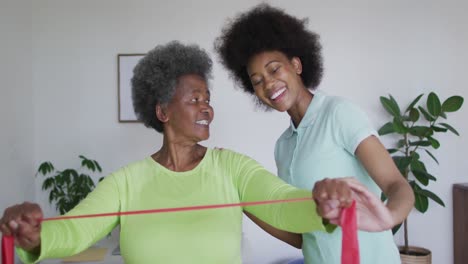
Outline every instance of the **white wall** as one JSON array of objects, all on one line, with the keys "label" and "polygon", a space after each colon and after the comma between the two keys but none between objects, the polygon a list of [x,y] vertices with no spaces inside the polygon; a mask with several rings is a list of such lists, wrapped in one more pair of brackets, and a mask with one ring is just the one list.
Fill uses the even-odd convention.
[{"label": "white wall", "polygon": [[0,166],[1,170],[0,183],[0,214],[4,208],[11,204],[34,199],[34,175],[32,166],[33,162],[33,99],[31,83],[31,1],[27,0],[13,1],[8,0],[0,2],[0,106]]},{"label": "white wall", "polygon": [[[1,51],[21,64],[7,78],[8,95],[2,113],[25,108],[21,105],[26,100],[30,109],[18,119],[1,124],[8,124],[7,137],[13,137],[19,146],[10,146],[0,151],[6,160],[12,160],[11,155],[16,148],[24,159],[20,171],[16,165],[11,165],[12,174],[30,177],[41,160],[52,160],[58,167],[77,166],[79,153],[99,160],[106,174],[131,161],[139,159],[152,153],[160,147],[162,136],[138,124],[123,124],[117,122],[116,54],[121,53],[140,53],[173,39],[197,43],[213,54],[212,44],[226,18],[250,7],[259,1],[155,1],[97,1],[85,0],[77,1],[44,0],[32,2],[32,22],[25,11],[10,16],[23,23],[12,34],[20,34],[12,43],[12,52]],[[330,93],[344,96],[356,102],[365,109],[376,126],[380,126],[387,116],[381,108],[377,97],[390,93],[402,101],[433,90],[437,91],[443,98],[455,94],[468,98],[465,85],[465,73],[468,68],[468,32],[467,3],[451,1],[354,1],[349,3],[297,0],[293,1],[269,1],[300,17],[309,17],[309,27],[321,35],[324,52],[326,72],[320,88]],[[271,170],[275,171],[272,151],[275,139],[288,123],[287,116],[276,113],[265,113],[255,110],[249,98],[235,89],[220,65],[216,63],[213,84],[213,104],[216,112],[211,138],[205,145],[226,147],[252,156]],[[453,263],[451,187],[453,183],[468,181],[464,173],[468,166],[456,148],[468,147],[468,124],[462,121],[468,112],[466,104],[462,111],[450,116],[450,121],[461,133],[462,137],[444,136],[441,147],[436,153],[441,166],[432,165],[427,168],[440,178],[430,189],[442,196],[447,205],[445,209],[431,203],[429,212],[424,215],[413,213],[410,219],[411,243],[432,249],[434,263]],[[248,261],[252,263],[270,263],[281,258],[298,256],[300,252],[270,238],[246,220],[245,234],[250,247]],[[32,25],[32,57],[22,52],[31,48],[27,34],[21,35],[18,31],[29,30],[28,20]],[[27,87],[32,84],[33,94],[11,89],[14,85]],[[46,206],[47,202],[37,183],[37,200]],[[32,82],[29,69],[20,67],[32,62]],[[9,29],[2,29],[2,42]],[[28,5],[14,4],[28,11]],[[14,75],[18,70],[22,71],[21,79]],[[401,234],[395,239],[401,242]]]}]

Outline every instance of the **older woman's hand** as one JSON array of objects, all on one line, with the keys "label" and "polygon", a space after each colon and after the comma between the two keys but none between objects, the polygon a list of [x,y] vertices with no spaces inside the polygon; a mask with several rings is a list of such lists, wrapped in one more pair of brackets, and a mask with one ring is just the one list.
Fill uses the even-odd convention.
[{"label": "older woman's hand", "polygon": [[25,203],[6,208],[0,222],[0,230],[3,235],[12,235],[15,239],[15,245],[28,251],[33,251],[38,250],[41,242],[40,238],[41,224],[40,222],[43,217],[42,209],[36,204],[25,202]]},{"label": "older woman's hand", "polygon": [[351,188],[345,178],[329,179],[328,178],[323,180],[316,182],[312,191],[313,198],[317,205],[317,213],[322,217],[331,221],[339,219],[340,214],[342,209],[350,206],[353,200],[353,196]]},{"label": "older woman's hand", "polygon": [[316,183],[313,190],[313,197],[316,202],[318,214],[324,218],[329,220],[331,224],[341,225],[340,217],[342,209],[347,207],[351,204],[352,200],[356,200],[357,219],[358,229],[371,232],[377,232],[387,230],[393,227],[395,224],[390,211],[386,206],[375,194],[371,192],[362,184],[353,178],[340,178],[336,179],[325,179]]}]

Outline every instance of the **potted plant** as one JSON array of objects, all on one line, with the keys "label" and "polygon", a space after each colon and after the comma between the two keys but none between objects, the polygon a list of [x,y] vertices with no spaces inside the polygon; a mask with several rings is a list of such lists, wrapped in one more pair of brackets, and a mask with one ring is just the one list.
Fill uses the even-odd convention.
[{"label": "potted plant", "polygon": [[[424,94],[421,94],[414,99],[402,113],[400,107],[396,100],[390,95],[387,97],[380,97],[380,101],[385,110],[391,115],[391,120],[383,125],[378,131],[380,136],[393,134],[395,141],[394,147],[387,149],[404,178],[408,181],[413,190],[415,198],[414,208],[424,214],[428,209],[430,199],[442,206],[445,206],[444,202],[434,193],[425,188],[429,185],[430,181],[436,181],[437,177],[428,172],[424,161],[421,158],[424,154],[438,164],[439,163],[436,157],[431,151],[439,148],[441,144],[437,137],[438,133],[445,133],[449,131],[458,136],[459,134],[456,129],[443,120],[447,120],[447,113],[458,111],[462,106],[464,99],[460,96],[451,96],[442,103],[436,93],[432,92],[427,96],[426,105],[420,105],[418,103]],[[407,219],[403,222],[404,232],[404,246],[400,246],[400,254],[402,259],[402,263],[431,263],[431,252],[427,249],[409,246],[408,237]],[[400,228],[401,224],[393,228],[394,234]],[[384,195],[381,199],[385,200]]]},{"label": "potted plant", "polygon": [[[91,192],[94,188],[95,184],[90,175],[83,172],[86,170],[90,172],[103,172],[98,162],[87,158],[81,155],[80,154],[81,164],[79,169],[68,168],[60,171],[55,169],[52,163],[48,161],[44,162],[40,165],[36,174],[41,174],[47,177],[42,184],[42,190],[49,191],[49,202],[55,205],[56,210],[58,210],[60,214],[64,214],[73,208]],[[98,180],[102,180],[102,177]]]}]

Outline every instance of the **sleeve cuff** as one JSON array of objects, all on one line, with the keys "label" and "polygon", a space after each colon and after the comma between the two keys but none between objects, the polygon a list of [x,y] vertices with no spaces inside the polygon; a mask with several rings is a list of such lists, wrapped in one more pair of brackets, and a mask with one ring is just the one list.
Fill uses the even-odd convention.
[{"label": "sleeve cuff", "polygon": [[35,254],[28,252],[23,249],[16,247],[16,252],[18,256],[23,263],[28,264],[37,263],[39,259],[40,254]]},{"label": "sleeve cuff", "polygon": [[334,231],[337,227],[337,225],[331,224],[328,219],[322,219],[322,223],[324,227],[326,232],[330,234],[334,232]]}]

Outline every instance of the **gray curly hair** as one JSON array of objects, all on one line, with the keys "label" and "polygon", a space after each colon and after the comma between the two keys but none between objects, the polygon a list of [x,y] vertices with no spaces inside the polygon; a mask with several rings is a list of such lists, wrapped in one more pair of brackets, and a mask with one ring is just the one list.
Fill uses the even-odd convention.
[{"label": "gray curly hair", "polygon": [[150,51],[138,62],[133,71],[133,76],[131,80],[132,88],[132,96],[134,111],[139,121],[143,122],[146,127],[154,128],[157,132],[163,132],[163,124],[156,116],[156,105],[159,104],[163,105],[169,102],[175,93],[178,78],[184,75],[191,74],[196,74],[207,80],[211,79],[212,61],[207,52],[198,46],[193,44],[189,45],[184,45],[177,41],[173,41],[163,45],[159,45]]}]

